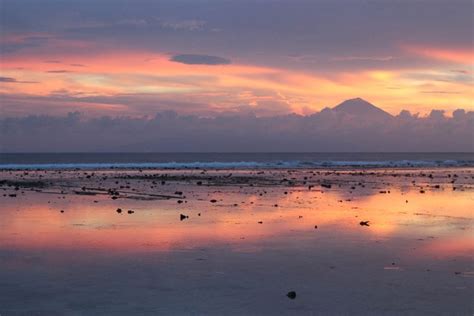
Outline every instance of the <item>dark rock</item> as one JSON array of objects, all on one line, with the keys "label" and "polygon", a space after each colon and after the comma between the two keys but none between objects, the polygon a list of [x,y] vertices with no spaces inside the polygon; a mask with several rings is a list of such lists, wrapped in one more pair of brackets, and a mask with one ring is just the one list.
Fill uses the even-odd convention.
[{"label": "dark rock", "polygon": [[122,210],[123,209],[119,208],[115,211],[120,214],[121,212],[122,214]]},{"label": "dark rock", "polygon": [[183,221],[185,219],[189,218],[189,216],[182,214],[180,214],[180,220]]},{"label": "dark rock", "polygon": [[287,293],[287,297],[291,299],[295,299],[296,297],[296,293],[295,291],[291,291]]},{"label": "dark rock", "polygon": [[369,221],[361,221],[359,224],[362,226],[370,226],[369,223]]}]

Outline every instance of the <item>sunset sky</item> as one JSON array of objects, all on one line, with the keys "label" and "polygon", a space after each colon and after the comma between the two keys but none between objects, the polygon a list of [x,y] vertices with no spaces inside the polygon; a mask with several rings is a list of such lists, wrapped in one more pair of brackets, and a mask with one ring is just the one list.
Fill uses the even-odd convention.
[{"label": "sunset sky", "polygon": [[362,97],[394,115],[404,109],[425,114],[432,109],[444,109],[449,113],[458,108],[474,111],[473,62],[473,1],[465,1],[231,1],[101,1],[1,0],[0,44],[1,54],[0,83],[1,116],[21,116],[33,114],[61,115],[75,110],[90,116],[110,115],[143,116],[166,110],[173,110],[179,113],[211,116],[217,113],[238,113],[251,111],[261,116],[292,113],[309,114],[350,98]]}]

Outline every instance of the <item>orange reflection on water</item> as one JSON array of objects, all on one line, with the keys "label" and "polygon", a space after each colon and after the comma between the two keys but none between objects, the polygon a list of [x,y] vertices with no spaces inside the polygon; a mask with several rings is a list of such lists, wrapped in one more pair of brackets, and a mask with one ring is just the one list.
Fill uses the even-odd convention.
[{"label": "orange reflection on water", "polygon": [[[266,241],[296,240],[303,243],[318,237],[321,244],[331,240],[350,245],[381,239],[386,240],[407,239],[417,243],[421,240],[427,240],[421,246],[421,253],[437,256],[441,253],[447,256],[466,254],[473,250],[472,219],[473,200],[469,192],[456,192],[446,189],[427,191],[424,195],[415,189],[404,192],[392,188],[390,195],[361,189],[351,191],[334,189],[321,192],[317,190],[295,189],[284,195],[284,189],[273,188],[261,196],[253,192],[224,191],[212,194],[219,202],[211,205],[205,190],[195,192],[200,199],[190,199],[188,203],[178,206],[175,201],[114,201],[84,196],[68,196],[64,199],[28,192],[24,196],[14,199],[3,197],[1,212],[3,219],[0,225],[0,244],[3,249],[42,249],[46,250],[65,249],[94,249],[104,251],[157,251],[184,250],[197,247],[227,246],[239,251],[243,249],[257,249]],[[370,227],[360,226],[359,221],[369,221]],[[180,213],[189,215],[189,219],[179,220]],[[120,206],[124,212],[118,215],[115,210]],[[126,214],[127,209],[133,209],[135,214]]]}]

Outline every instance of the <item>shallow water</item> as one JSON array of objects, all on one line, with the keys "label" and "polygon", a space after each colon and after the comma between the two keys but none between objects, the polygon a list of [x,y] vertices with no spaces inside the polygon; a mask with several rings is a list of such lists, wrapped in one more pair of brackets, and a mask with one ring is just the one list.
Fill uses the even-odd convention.
[{"label": "shallow water", "polygon": [[[332,187],[276,186],[197,185],[186,182],[168,182],[160,191],[183,191],[185,203],[178,204],[176,199],[160,200],[112,199],[106,195],[53,194],[53,189],[38,191],[4,187],[6,196],[0,198],[0,315],[8,315],[17,312],[82,315],[95,314],[320,314],[473,314],[472,298],[474,293],[474,246],[472,177],[470,171],[463,177],[468,184],[455,190],[449,181],[437,181],[438,187],[425,185],[422,194],[419,187],[397,178],[364,176],[364,186],[355,186],[348,176]],[[141,193],[149,183],[128,181]],[[291,301],[285,294],[296,290],[297,298]],[[17,192],[17,198],[9,197],[10,192]],[[180,213],[190,217],[180,221]],[[368,226],[359,225],[361,221],[369,221]],[[120,206],[122,214],[115,212]]]}]

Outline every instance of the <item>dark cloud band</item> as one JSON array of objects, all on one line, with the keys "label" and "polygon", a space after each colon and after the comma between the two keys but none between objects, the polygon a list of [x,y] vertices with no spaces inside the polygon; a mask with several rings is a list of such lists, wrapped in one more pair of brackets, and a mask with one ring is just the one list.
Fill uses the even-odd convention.
[{"label": "dark cloud band", "polygon": [[185,64],[196,65],[226,65],[231,63],[232,62],[228,59],[222,57],[216,56],[205,55],[191,54],[178,54],[180,55],[175,55],[170,58],[171,61],[177,62]]}]

